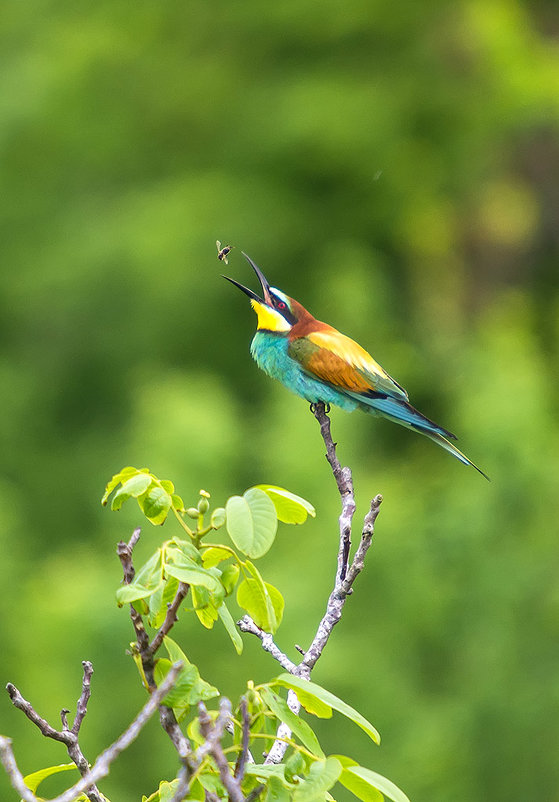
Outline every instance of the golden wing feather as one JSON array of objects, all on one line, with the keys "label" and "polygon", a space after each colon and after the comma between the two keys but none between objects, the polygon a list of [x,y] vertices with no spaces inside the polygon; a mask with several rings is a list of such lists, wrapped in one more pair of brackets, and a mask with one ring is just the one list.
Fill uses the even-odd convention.
[{"label": "golden wing feather", "polygon": [[326,329],[307,334],[307,340],[320,348],[310,355],[305,368],[319,378],[343,389],[355,392],[379,392],[407,400],[407,394],[372,357],[365,349],[352,339],[334,329]]}]

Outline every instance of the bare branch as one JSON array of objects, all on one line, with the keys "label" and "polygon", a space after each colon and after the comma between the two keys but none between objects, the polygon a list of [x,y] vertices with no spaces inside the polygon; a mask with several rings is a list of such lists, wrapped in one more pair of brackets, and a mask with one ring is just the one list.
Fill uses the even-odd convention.
[{"label": "bare branch", "polygon": [[[128,543],[120,541],[117,546],[117,554],[122,565],[123,571],[123,580],[125,584],[129,584],[133,581],[135,574],[135,569],[133,564],[132,553],[134,547],[140,536],[141,530],[138,526],[134,531]],[[130,615],[134,629],[140,653],[144,653],[149,647],[149,640],[142,617],[130,603]]]},{"label": "bare branch", "polygon": [[311,410],[320,425],[320,431],[326,447],[326,457],[330,465],[341,497],[342,509],[339,517],[340,543],[338,558],[338,576],[341,581],[345,578],[351,545],[351,533],[352,521],[355,510],[355,504],[353,484],[351,470],[347,467],[342,468],[336,453],[336,445],[331,437],[330,421],[323,402],[311,405]]},{"label": "bare branch", "polygon": [[[173,686],[182,667],[182,663],[177,663],[172,666],[163,682],[152,694],[142,709],[124,733],[107,749],[100,755],[91,770],[73,786],[50,802],[72,802],[81,794],[85,793],[110,772],[110,767],[119,754],[133,742],[159,705],[161,701]],[[25,784],[14,757],[10,738],[0,737],[0,759],[9,777],[11,784],[25,802],[37,802],[37,798]],[[98,800],[104,799],[100,795]]]},{"label": "bare branch", "polygon": [[125,584],[130,584],[133,580],[135,575],[135,571],[132,559],[132,553],[134,548],[140,537],[141,532],[141,528],[137,526],[128,542],[120,541],[117,546],[117,553],[122,564],[123,568]]},{"label": "bare branch", "polygon": [[380,510],[380,506],[383,500],[382,495],[378,494],[371,501],[370,509],[364,519],[364,524],[360,542],[355,554],[353,560],[343,584],[346,591],[349,592],[356,578],[363,569],[366,554],[372,542],[374,531],[374,526]]},{"label": "bare branch", "polygon": [[[204,736],[205,740],[183,765],[178,776],[179,781],[171,802],[181,802],[189,793],[192,776],[207,756],[211,755],[219,769],[221,781],[228,791],[232,802],[245,802],[240,789],[241,775],[237,778],[237,769],[233,776],[221,745],[221,741],[225,733],[232,730],[231,702],[223,697],[220,702],[220,712],[214,724],[202,700],[198,703],[200,732]],[[244,757],[245,763],[248,756],[248,736],[250,723],[246,706],[246,701],[243,696],[241,707],[244,723],[246,718],[246,753]],[[206,791],[206,802],[219,802],[217,795]],[[243,723],[243,746],[245,741],[244,727]],[[243,753],[241,750],[239,761]],[[242,767],[244,773],[244,763]]]},{"label": "bare branch", "polygon": [[230,770],[229,764],[223,750],[221,743],[227,723],[231,718],[231,702],[223,696],[220,702],[220,711],[215,723],[213,725],[204,703],[199,701],[199,718],[200,730],[205,739],[205,743],[200,746],[196,753],[197,757],[201,760],[207,754],[211,754],[218,768],[221,781],[228,794],[230,802],[246,802],[240,786],[240,778],[235,777]]},{"label": "bare branch", "polygon": [[236,623],[240,631],[256,635],[262,642],[263,649],[273,656],[287,672],[294,674],[297,672],[297,665],[290,660],[285,653],[280,650],[275,643],[271,634],[266,632],[257,625],[249,615],[246,615]]},{"label": "bare branch", "polygon": [[[350,567],[348,569],[351,544],[351,531],[353,518],[355,511],[355,502],[352,475],[349,467],[342,467],[337,457],[335,444],[331,435],[330,422],[325,405],[321,403],[311,405],[311,411],[320,424],[320,429],[326,448],[326,456],[332,470],[341,498],[342,509],[339,518],[339,531],[340,535],[336,576],[333,589],[328,600],[325,612],[319,624],[311,645],[303,654],[303,658],[297,666],[288,666],[280,660],[280,664],[291,673],[306,679],[310,679],[311,672],[322,653],[336,624],[341,618],[346,599],[352,592],[352,587],[356,578],[363,569],[366,554],[371,544],[376,520],[383,497],[378,494],[371,502],[370,509],[365,517],[360,542]],[[287,748],[286,740],[291,737],[291,730],[282,722],[278,728],[275,740],[264,763],[280,763],[284,756]],[[280,656],[285,656],[271,640],[271,635],[262,632],[256,627],[243,629],[257,635],[261,640],[264,648],[272,653],[271,649],[265,645],[265,639],[269,638]],[[300,703],[295,693],[291,689],[288,694],[288,705],[297,714],[300,709]]]},{"label": "bare branch", "polygon": [[[69,711],[65,709],[61,710],[62,731],[57,731],[35,711],[31,703],[27,701],[13,684],[9,683],[6,687],[14,706],[21,710],[38,728],[44,736],[63,743],[66,745],[69,757],[73,761],[83,777],[89,772],[89,764],[82,751],[78,741],[78,733],[87,711],[87,702],[90,696],[90,682],[93,671],[92,664],[88,661],[83,661],[84,674],[82,684],[82,692],[78,701],[76,716],[71,730],[66,717]],[[96,787],[93,785],[87,789],[86,793],[91,802],[102,802],[102,796]]]},{"label": "bare branch", "polygon": [[93,667],[90,661],[82,661],[84,672],[82,684],[82,692],[78,701],[76,713],[71,731],[77,736],[79,732],[84,719],[87,713],[87,706],[91,693],[90,685],[93,672]]},{"label": "bare branch", "polygon": [[14,706],[22,711],[31,722],[35,724],[44,736],[68,745],[71,740],[71,734],[67,731],[60,732],[55,729],[35,711],[32,705],[21,694],[15,685],[8,683],[6,689]]},{"label": "bare branch", "polygon": [[309,680],[312,669],[320,657],[326,645],[335,625],[341,618],[344,605],[348,596],[352,590],[352,586],[357,576],[363,569],[366,552],[371,544],[374,530],[374,524],[382,502],[382,496],[378,495],[371,501],[371,507],[365,518],[360,543],[349,571],[344,580],[337,578],[335,586],[329,598],[325,614],[320,622],[314,638],[298,668],[298,675]]}]

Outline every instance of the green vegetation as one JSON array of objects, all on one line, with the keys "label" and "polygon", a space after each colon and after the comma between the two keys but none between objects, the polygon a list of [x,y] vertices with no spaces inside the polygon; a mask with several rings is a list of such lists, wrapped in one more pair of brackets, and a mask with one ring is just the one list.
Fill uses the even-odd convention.
[{"label": "green vegetation", "polygon": [[[0,461],[2,628],[1,688],[10,679],[52,720],[80,693],[80,661],[92,660],[94,703],[83,728],[84,752],[94,756],[125,728],[144,699],[121,644],[129,641],[128,624],[112,597],[121,575],[114,542],[128,538],[143,516],[134,502],[112,517],[98,509],[98,493],[115,465],[148,463],[158,475],[172,476],[190,498],[204,485],[219,499],[269,479],[312,499],[318,514],[301,529],[289,528],[258,563],[269,582],[289,596],[280,631],[285,648],[310,640],[331,586],[338,503],[315,422],[303,403],[258,371],[247,352],[255,320],[244,299],[218,275],[224,271],[247,284],[252,280],[239,250],[249,252],[273,283],[359,342],[409,391],[412,403],[460,437],[459,445],[492,477],[491,485],[421,438],[378,420],[332,411],[341,462],[352,466],[360,505],[378,491],[386,498],[373,552],[314,679],[372,719],[384,736],[373,767],[399,782],[413,802],[554,798],[559,787],[557,689],[559,665],[558,512],[558,204],[559,68],[556,2],[503,1],[292,3],[122,2],[6,2],[1,23],[2,291],[0,295]],[[189,657],[226,695],[238,700],[248,675],[258,684],[270,677],[269,659],[250,638],[238,658],[223,625],[203,633],[194,615],[181,623]],[[138,802],[147,782],[172,775],[175,757],[154,723],[112,769],[105,791],[118,802]],[[41,738],[4,697],[0,730],[11,734],[24,772],[60,761],[58,748]],[[315,727],[321,743],[370,767],[370,748],[359,729],[340,719],[332,742],[325,723]],[[156,549],[148,523],[137,551],[140,565]],[[227,267],[216,259],[215,239],[234,246]],[[0,775],[0,798],[11,798]]]}]

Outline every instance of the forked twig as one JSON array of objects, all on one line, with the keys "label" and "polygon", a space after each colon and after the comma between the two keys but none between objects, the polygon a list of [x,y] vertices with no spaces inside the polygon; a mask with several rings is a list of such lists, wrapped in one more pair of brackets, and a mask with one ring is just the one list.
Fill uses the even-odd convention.
[{"label": "forked twig", "polygon": [[[81,794],[85,793],[109,773],[110,767],[120,753],[132,743],[175,683],[177,677],[183,666],[183,663],[175,663],[170,669],[165,679],[161,684],[152,694],[142,709],[127,729],[112,745],[102,752],[91,769],[73,786],[49,802],[72,802]],[[25,802],[37,802],[37,797],[25,784],[24,779],[16,763],[11,744],[11,739],[0,735],[0,759],[9,777],[11,784]],[[104,798],[99,796],[100,801]]]}]

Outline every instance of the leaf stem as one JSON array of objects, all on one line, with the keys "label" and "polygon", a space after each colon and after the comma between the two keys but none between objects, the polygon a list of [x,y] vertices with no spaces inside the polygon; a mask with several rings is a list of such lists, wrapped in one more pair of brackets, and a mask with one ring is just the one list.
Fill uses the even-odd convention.
[{"label": "leaf stem", "polygon": [[196,540],[196,535],[187,525],[184,520],[176,509],[172,508],[175,516],[177,520],[184,530],[190,537],[191,539]]}]

